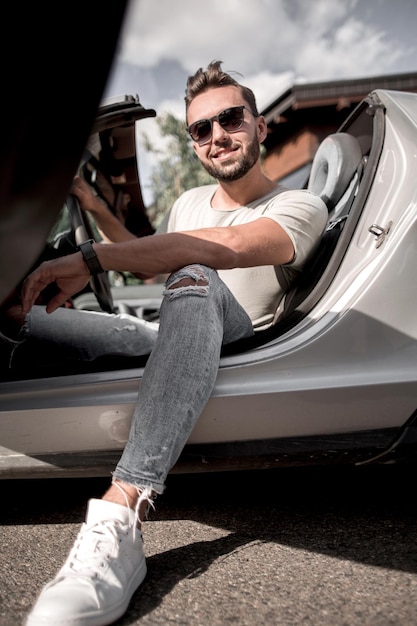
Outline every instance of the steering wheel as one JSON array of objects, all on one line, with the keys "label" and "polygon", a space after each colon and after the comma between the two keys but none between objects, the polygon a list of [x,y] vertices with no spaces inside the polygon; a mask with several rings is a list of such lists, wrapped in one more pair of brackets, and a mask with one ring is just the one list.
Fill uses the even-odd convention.
[{"label": "steering wheel", "polygon": [[[76,246],[89,239],[94,239],[93,231],[87,216],[81,209],[77,197],[72,194],[68,194],[66,201],[67,207],[70,215],[71,223],[74,233]],[[110,284],[108,278],[107,272],[103,272],[95,276],[91,276],[90,281],[90,286],[94,294],[101,309],[106,312],[113,313],[114,309],[113,301]]]}]

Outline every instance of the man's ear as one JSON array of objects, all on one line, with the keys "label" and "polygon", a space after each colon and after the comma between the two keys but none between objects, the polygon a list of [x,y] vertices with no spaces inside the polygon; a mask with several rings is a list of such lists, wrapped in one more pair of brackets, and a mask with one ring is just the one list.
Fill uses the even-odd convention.
[{"label": "man's ear", "polygon": [[257,118],[257,127],[258,139],[259,143],[262,143],[265,139],[267,135],[267,124],[265,119],[262,115]]}]

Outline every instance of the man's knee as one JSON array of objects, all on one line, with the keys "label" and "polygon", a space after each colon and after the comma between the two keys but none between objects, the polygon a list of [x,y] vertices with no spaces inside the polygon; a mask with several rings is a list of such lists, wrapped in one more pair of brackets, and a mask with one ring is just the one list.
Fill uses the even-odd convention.
[{"label": "man's knee", "polygon": [[196,280],[192,278],[183,278],[171,284],[168,288],[169,289],[177,289],[182,287],[193,286],[207,286],[208,284],[207,280],[204,278]]},{"label": "man's knee", "polygon": [[204,268],[199,265],[189,265],[171,274],[167,281],[165,293],[167,295],[175,297],[172,291],[178,290],[175,295],[179,295],[182,293],[194,293],[200,295],[207,295],[208,291],[209,283],[208,277]]}]

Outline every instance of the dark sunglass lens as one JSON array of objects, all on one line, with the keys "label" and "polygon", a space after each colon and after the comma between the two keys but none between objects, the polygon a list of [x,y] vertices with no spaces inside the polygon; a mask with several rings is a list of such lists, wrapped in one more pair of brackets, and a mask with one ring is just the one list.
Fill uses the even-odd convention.
[{"label": "dark sunglass lens", "polygon": [[227,131],[234,131],[239,129],[242,125],[244,117],[244,107],[233,107],[235,108],[227,109],[219,114],[219,122],[222,127]]},{"label": "dark sunglass lens", "polygon": [[190,127],[190,133],[194,141],[198,142],[202,142],[209,139],[211,135],[211,121],[200,121],[202,122],[197,122]]}]

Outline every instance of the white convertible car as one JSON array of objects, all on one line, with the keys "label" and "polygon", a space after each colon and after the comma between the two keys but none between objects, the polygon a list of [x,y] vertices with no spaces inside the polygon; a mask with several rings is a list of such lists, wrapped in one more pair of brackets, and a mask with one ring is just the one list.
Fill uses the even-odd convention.
[{"label": "white convertible car", "polygon": [[[361,102],[339,130],[321,142],[306,185],[324,198],[329,210],[328,226],[314,261],[286,295],[284,310],[272,328],[225,348],[214,392],[173,472],[193,472],[232,469],[271,468],[313,464],[351,464],[413,462],[416,453],[417,415],[417,94],[376,90]],[[26,354],[10,361],[10,353],[2,346],[0,370],[0,478],[11,478],[108,475],[125,444],[145,362],[144,358],[86,363],[72,370],[55,360],[41,364],[36,354]],[[102,193],[117,195],[127,183],[140,208],[142,200],[135,170],[134,128],[137,120],[155,113],[142,108],[136,97],[101,107],[83,161],[83,169]],[[74,298],[74,307],[124,311],[149,319],[156,319],[161,295],[161,285],[109,286],[108,279],[92,285],[92,291]],[[66,209],[70,216],[67,230],[57,237],[55,228],[48,242],[58,255],[79,238],[86,238],[86,225],[78,208],[68,201]],[[119,169],[118,183],[106,188],[108,167]]]}]

